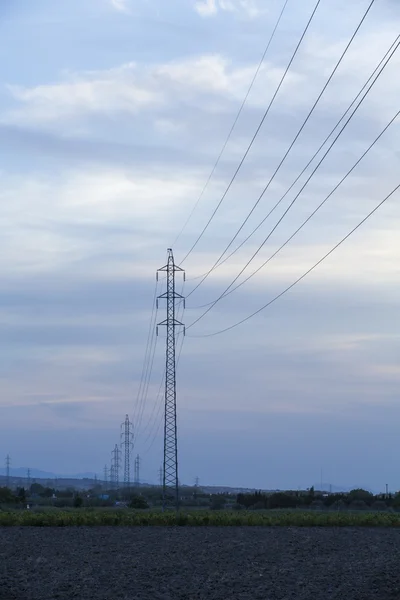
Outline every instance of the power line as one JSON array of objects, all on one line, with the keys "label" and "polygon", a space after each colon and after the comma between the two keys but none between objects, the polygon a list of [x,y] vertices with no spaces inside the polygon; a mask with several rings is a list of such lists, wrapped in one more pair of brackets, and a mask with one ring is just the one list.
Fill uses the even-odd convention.
[{"label": "power line", "polygon": [[394,122],[400,116],[400,110],[395,115],[364,152],[361,156],[327,196],[324,199],[293,233],[269,258],[244,280],[224,294],[221,299],[226,297],[235,291],[247,282],[261,270],[283,249],[312,218],[328,200],[337,190],[356,168]]},{"label": "power line", "polygon": [[400,184],[398,184],[385,198],[344,237],[337,244],[309,269],[301,276],[270,301],[247,317],[232,325],[216,332],[209,334],[190,336],[193,337],[210,337],[224,333],[240,325],[249,320],[264,310],[284,295],[302,280],[318,266],[354,233],[358,229],[392,196],[400,189]]},{"label": "power line", "polygon": [[154,334],[154,324],[157,317],[156,312],[156,307],[158,287],[158,281],[156,281],[153,297],[152,306],[152,310],[150,319],[145,352],[140,381],[139,387],[133,412],[133,419],[134,425],[136,418],[136,412],[138,408],[141,397],[142,390],[147,374],[148,367],[149,361],[149,355],[150,345],[152,342]]},{"label": "power line", "polygon": [[201,280],[188,295],[188,297],[194,293],[212,272],[213,272],[244,227],[259,204],[280,170],[314,112],[322,97],[346,55],[351,45],[365,20],[373,5],[376,0],[371,0],[369,5],[363,16],[342,53],[330,75],[310,110],[307,116],[271,177],[248,214],[233,237],[217,260],[207,273],[203,276]]},{"label": "power line", "polygon": [[261,250],[276,229],[302,193],[333,147],[361,105],[389,62],[400,44],[399,42],[378,73],[344,124],[308,178],[301,188],[262,243],[259,246],[252,256],[234,279],[221,295],[207,308],[205,312],[201,315],[186,328],[190,328],[196,323],[202,319],[227,293],[240,276],[247,268]]},{"label": "power line", "polygon": [[[141,425],[148,394],[149,387],[153,371],[154,362],[158,338],[155,334],[151,337],[153,338],[151,354],[149,359],[147,373],[143,389],[139,410],[137,421],[137,426],[138,436]],[[154,327],[156,322],[154,321]]]},{"label": "power line", "polygon": [[281,79],[267,108],[245,152],[224,193],[218,203],[211,216],[201,232],[190,249],[181,262],[182,265],[195,248],[207,229],[220,207],[232,185],[244,162],[265,120],[269,113],[290,68],[297,54],[301,44],[310,26],[321,0],[317,0],[316,4],[304,30]]},{"label": "power line", "polygon": [[155,291],[153,299],[152,311],[150,320],[144,361],[142,369],[141,378],[138,392],[134,409],[134,413],[133,422],[135,430],[135,442],[136,442],[142,419],[143,413],[153,369],[154,362],[157,343],[157,338],[155,334],[155,328],[158,310],[157,298],[158,286],[158,279],[155,286]]},{"label": "power line", "polygon": [[[349,112],[377,72],[400,38],[400,35],[398,35],[388,50],[373,71],[361,89],[350,104],[340,119],[319,147],[307,164],[293,182],[280,199],[262,220],[238,246],[222,260],[218,261],[215,265],[214,270],[218,268],[228,260],[253,236],[269,217],[275,209],[284,199],[289,193],[315,159]],[[204,308],[213,303],[209,303],[204,305],[195,308]],[[200,279],[208,274],[193,278],[194,279]],[[187,295],[189,296],[194,290]]]},{"label": "power line", "polygon": [[174,247],[178,241],[193,215],[205,192],[210,182],[226,148],[246,103],[249,95],[254,85],[255,81],[262,66],[266,56],[282,18],[289,0],[285,0],[273,30],[255,72],[248,89],[226,139],[204,186],[187,219],[172,245]]}]

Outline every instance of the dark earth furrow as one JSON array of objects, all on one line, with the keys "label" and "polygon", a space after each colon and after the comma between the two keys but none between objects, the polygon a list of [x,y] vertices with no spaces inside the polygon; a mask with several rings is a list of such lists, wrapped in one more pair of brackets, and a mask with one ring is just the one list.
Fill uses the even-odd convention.
[{"label": "dark earth furrow", "polygon": [[50,528],[13,527],[0,529],[0,600],[112,600],[181,600],[192,599],[289,600],[324,600],[344,598],[348,600],[400,599],[400,530],[391,529],[341,528],[255,528],[251,527],[191,528],[134,527]]}]

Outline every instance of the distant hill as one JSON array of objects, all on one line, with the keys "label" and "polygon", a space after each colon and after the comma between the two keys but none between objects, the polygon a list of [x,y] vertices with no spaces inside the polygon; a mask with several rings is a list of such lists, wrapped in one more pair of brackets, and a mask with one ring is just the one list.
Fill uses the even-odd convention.
[{"label": "distant hill", "polygon": [[[49,472],[34,468],[30,468],[30,475],[31,479],[54,479],[58,478],[71,479],[83,479],[88,478],[93,479],[96,475],[92,472],[81,473],[75,474],[58,474],[53,472]],[[10,470],[10,477],[17,477],[26,478],[27,476],[28,468],[22,467],[15,468],[11,467]],[[6,471],[5,467],[0,468],[0,476],[6,476]]]}]

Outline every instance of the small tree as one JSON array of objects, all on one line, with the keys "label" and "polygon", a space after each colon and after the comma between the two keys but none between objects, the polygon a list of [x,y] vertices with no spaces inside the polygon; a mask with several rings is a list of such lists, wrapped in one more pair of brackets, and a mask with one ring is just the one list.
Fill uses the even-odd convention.
[{"label": "small tree", "polygon": [[30,492],[31,494],[40,495],[44,492],[45,489],[41,484],[37,483],[32,483],[30,487]]},{"label": "small tree", "polygon": [[24,488],[19,488],[17,494],[18,501],[22,503],[23,504],[25,504],[27,500],[26,496],[26,492]]},{"label": "small tree", "polygon": [[0,490],[0,503],[8,504],[15,503],[16,499],[12,492],[9,488],[5,487],[1,487]]},{"label": "small tree", "polygon": [[149,505],[144,497],[136,495],[137,496],[133,496],[129,505],[130,508],[137,509],[145,509],[149,508]]},{"label": "small tree", "polygon": [[359,488],[358,489],[354,489],[350,491],[347,497],[348,502],[351,503],[355,501],[362,501],[369,505],[374,501],[374,497],[373,494],[366,490]]},{"label": "small tree", "polygon": [[81,496],[77,495],[76,495],[74,499],[74,503],[73,503],[75,508],[81,508],[83,504],[83,500]]}]

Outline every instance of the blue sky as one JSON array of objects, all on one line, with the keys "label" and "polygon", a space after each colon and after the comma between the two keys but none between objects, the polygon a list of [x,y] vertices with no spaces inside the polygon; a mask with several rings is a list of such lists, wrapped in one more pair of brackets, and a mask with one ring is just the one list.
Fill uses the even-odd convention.
[{"label": "blue sky", "polygon": [[[137,397],[154,291],[156,273],[199,195],[235,117],[283,4],[280,0],[69,0],[64,2],[7,0],[1,2],[0,181],[1,252],[0,334],[1,340],[0,455],[11,454],[14,466],[30,466],[60,473],[101,472],[116,441],[126,412],[138,423]],[[324,481],[335,484],[400,489],[397,469],[400,366],[399,300],[400,226],[399,194],[393,198],[312,274],[272,306],[243,325],[217,337],[199,337],[235,323],[267,302],[317,261],[399,183],[399,123],[398,119],[339,190],[281,253],[244,286],[224,300],[188,332],[181,358],[178,381],[180,480],[190,484],[197,475],[203,483],[269,488],[304,487],[319,481],[322,467]],[[190,293],[197,278],[214,264],[268,181],[315,100],[368,5],[368,1],[323,0],[268,118],[235,182],[207,232],[184,265],[188,278],[184,293]],[[305,130],[238,239],[239,243],[260,221],[297,176],[361,88],[399,33],[400,10],[395,1],[376,2]],[[325,197],[398,111],[400,56],[397,52],[326,160],[253,264],[249,273],[267,259]],[[179,263],[214,210],[248,144],[277,85],[315,3],[291,0],[227,149],[192,219],[173,249]],[[158,338],[153,374],[134,450],[142,455],[142,477],[155,482],[162,455],[159,387],[163,369],[163,338]],[[184,321],[189,325],[202,311],[195,308],[218,297],[247,261],[296,192],[231,259],[215,271],[188,300]]]}]

